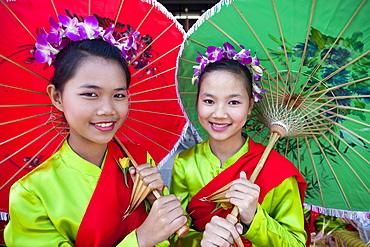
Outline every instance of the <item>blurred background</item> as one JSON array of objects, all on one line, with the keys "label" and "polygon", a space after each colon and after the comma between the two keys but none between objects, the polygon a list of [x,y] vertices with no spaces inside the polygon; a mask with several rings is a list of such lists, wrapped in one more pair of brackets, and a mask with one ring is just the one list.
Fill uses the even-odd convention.
[{"label": "blurred background", "polygon": [[156,0],[166,7],[168,11],[170,11],[183,26],[186,31],[195,23],[199,16],[218,2],[218,0]]}]

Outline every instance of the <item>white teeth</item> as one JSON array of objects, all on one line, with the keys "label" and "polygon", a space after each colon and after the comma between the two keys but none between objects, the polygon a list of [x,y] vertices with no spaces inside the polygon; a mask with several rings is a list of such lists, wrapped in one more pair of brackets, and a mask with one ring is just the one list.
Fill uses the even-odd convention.
[{"label": "white teeth", "polygon": [[213,126],[221,128],[224,127],[228,126],[228,124],[224,124],[220,125],[222,124],[217,124],[213,123]]},{"label": "white teeth", "polygon": [[108,127],[114,124],[112,123],[97,123],[94,125],[101,127]]}]

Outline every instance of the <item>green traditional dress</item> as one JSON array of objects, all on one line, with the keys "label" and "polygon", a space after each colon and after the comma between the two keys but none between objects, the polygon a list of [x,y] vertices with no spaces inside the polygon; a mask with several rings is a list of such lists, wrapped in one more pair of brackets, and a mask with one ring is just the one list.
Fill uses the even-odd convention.
[{"label": "green traditional dress", "polygon": [[[246,171],[249,178],[265,148],[261,145],[254,142],[248,138],[242,148],[234,155],[225,161],[222,168],[219,159],[212,153],[208,139],[178,154],[174,162],[170,192],[182,197],[182,207],[188,213],[194,211],[191,215],[191,229],[188,235],[181,239],[175,237],[171,240],[175,246],[200,246],[202,231],[214,214],[225,218],[231,210],[219,209],[215,211],[216,204],[198,200],[204,196],[207,196],[231,181],[239,178],[240,171]],[[258,208],[253,221],[249,228],[245,230],[242,236],[246,245],[263,247],[268,246],[305,246],[307,236],[304,225],[304,217],[302,205],[302,200],[305,187],[305,183],[298,171],[292,164],[277,152],[273,151],[267,160],[265,166],[255,182],[261,189]]]},{"label": "green traditional dress", "polygon": [[[136,228],[141,225],[147,216],[146,208],[143,202],[134,213],[123,220],[122,217],[129,204],[132,186],[132,180],[128,179],[129,187],[125,186],[124,176],[114,159],[122,158],[123,154],[116,143],[110,142],[103,162],[102,169],[83,159],[74,152],[66,141],[58,152],[14,184],[11,189],[10,196],[10,222],[6,227],[4,236],[7,246],[35,246],[39,247],[62,246],[138,246],[136,234]],[[148,159],[145,150],[133,144],[126,146],[139,164],[145,163]]]}]

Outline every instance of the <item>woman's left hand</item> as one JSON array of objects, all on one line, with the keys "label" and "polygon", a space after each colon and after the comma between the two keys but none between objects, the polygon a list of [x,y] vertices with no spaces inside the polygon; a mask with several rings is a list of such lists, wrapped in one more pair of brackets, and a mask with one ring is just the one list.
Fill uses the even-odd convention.
[{"label": "woman's left hand", "polygon": [[227,220],[216,215],[212,217],[211,221],[206,224],[205,229],[201,242],[201,247],[222,246],[230,246],[234,244],[235,239],[239,238],[239,234],[241,234],[243,229],[242,225],[238,223],[235,225]]},{"label": "woman's left hand", "polygon": [[[130,174],[134,177],[137,172],[140,176],[140,178],[147,187],[151,190],[156,190],[160,193],[161,193],[164,185],[164,182],[160,173],[159,172],[158,168],[148,163],[144,163],[146,164],[139,165],[138,167],[130,167],[129,170]],[[152,205],[155,200],[156,200],[156,198],[153,193],[150,193],[147,198]]]},{"label": "woman's left hand", "polygon": [[240,179],[233,181],[232,185],[229,190],[224,197],[230,198],[230,203],[238,207],[241,221],[245,224],[249,226],[253,219],[257,209],[260,190],[259,186],[253,183],[247,179],[245,172],[240,172]]}]

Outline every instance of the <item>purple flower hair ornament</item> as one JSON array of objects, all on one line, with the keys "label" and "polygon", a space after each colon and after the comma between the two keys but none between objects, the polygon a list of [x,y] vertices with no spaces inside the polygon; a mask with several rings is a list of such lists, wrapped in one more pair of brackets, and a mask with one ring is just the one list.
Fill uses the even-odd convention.
[{"label": "purple flower hair ornament", "polygon": [[47,34],[45,33],[40,33],[42,34],[37,34],[36,39],[37,43],[36,44],[36,50],[34,54],[35,56],[36,61],[40,63],[45,63],[46,61],[50,66],[52,61],[55,57],[55,53],[56,55],[59,51],[52,46],[47,40]]},{"label": "purple flower hair ornament", "polygon": [[50,67],[53,60],[60,50],[64,48],[70,41],[78,41],[86,39],[102,39],[115,46],[122,51],[122,55],[127,62],[137,55],[138,48],[137,39],[139,35],[139,32],[135,32],[131,35],[127,35],[117,41],[114,34],[115,30],[113,24],[105,30],[99,26],[99,22],[95,16],[89,16],[85,18],[83,22],[79,22],[76,17],[72,18],[64,15],[58,15],[59,23],[51,17],[49,19],[50,25],[49,34],[43,29],[41,29],[41,34],[37,34],[36,39],[36,50],[34,54],[37,62],[42,63],[48,63]]},{"label": "purple flower hair ornament", "polygon": [[259,60],[256,56],[252,57],[249,49],[244,49],[244,46],[240,46],[241,50],[238,52],[234,51],[234,47],[229,43],[225,42],[222,47],[208,46],[205,55],[199,52],[198,53],[199,57],[196,58],[196,62],[200,64],[193,66],[194,70],[194,74],[192,80],[192,84],[199,83],[199,79],[206,66],[210,63],[213,63],[222,59],[226,59],[237,60],[241,64],[247,67],[251,73],[253,78],[252,92],[254,97],[254,101],[257,102],[264,97],[260,94],[267,91],[266,90],[259,88],[259,84],[257,82],[261,80],[264,70],[260,66]]}]

